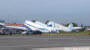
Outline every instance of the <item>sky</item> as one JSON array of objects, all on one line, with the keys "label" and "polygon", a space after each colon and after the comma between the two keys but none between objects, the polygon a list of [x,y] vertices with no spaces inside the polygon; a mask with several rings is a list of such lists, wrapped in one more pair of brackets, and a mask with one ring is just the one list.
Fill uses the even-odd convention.
[{"label": "sky", "polygon": [[55,21],[55,22],[63,24],[66,23],[74,22],[79,24],[90,25],[90,21],[89,23],[90,19],[90,0],[0,0],[0,20],[6,20],[6,22],[14,23],[12,22],[20,23],[24,23],[25,20],[37,20],[43,22],[47,21],[48,20]]}]

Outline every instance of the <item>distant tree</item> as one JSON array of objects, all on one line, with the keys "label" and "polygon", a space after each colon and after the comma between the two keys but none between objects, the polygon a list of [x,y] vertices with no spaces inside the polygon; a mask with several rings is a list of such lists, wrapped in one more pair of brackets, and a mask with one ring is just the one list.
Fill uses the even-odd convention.
[{"label": "distant tree", "polygon": [[0,20],[1,23],[5,23],[5,20]]},{"label": "distant tree", "polygon": [[36,20],[31,20],[32,22],[36,22]]},{"label": "distant tree", "polygon": [[[74,27],[77,27],[79,25],[77,24],[73,22],[74,23],[72,23]],[[69,26],[70,23],[66,24],[65,25],[65,26]]]},{"label": "distant tree", "polygon": [[81,26],[82,27],[84,27],[82,23]]},{"label": "distant tree", "polygon": [[51,20],[48,20],[44,23],[46,24]]},{"label": "distant tree", "polygon": [[17,24],[15,21],[13,24]]},{"label": "distant tree", "polygon": [[72,23],[74,27],[75,25],[77,28],[78,24],[74,23]]}]

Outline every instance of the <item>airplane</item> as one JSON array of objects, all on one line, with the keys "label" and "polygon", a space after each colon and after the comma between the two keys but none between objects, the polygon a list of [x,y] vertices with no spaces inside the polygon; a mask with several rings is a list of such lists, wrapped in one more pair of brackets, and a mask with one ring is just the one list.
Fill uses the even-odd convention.
[{"label": "airplane", "polygon": [[32,34],[41,34],[43,32],[51,32],[51,28],[47,27],[47,25],[42,24],[44,25],[38,24],[36,24],[40,22],[33,23],[35,22],[29,21],[26,20],[24,24],[21,26],[9,26],[6,24],[0,24],[0,25],[4,27],[2,27],[3,33],[8,34],[19,32],[23,34],[29,34],[27,33]]},{"label": "airplane", "polygon": [[0,23],[0,30],[3,32],[0,32],[0,34],[8,34],[13,33],[17,33],[21,32],[21,33],[28,30],[27,29],[27,28],[20,26],[8,26],[8,25],[4,23]]},{"label": "airplane", "polygon": [[26,20],[23,25],[24,26],[7,26],[4,24],[0,24],[1,25],[5,26],[4,27],[4,29],[10,30],[8,29],[13,30],[18,30],[23,31],[20,33],[25,34],[29,33],[34,34],[38,32],[39,33],[45,32],[44,33],[50,32],[48,33],[59,33],[59,31],[71,32],[71,31],[79,29],[82,29],[82,27],[73,27],[73,24],[71,24],[67,27],[56,23],[51,21],[49,22],[47,23],[49,24],[45,24],[38,21],[33,22],[29,20]]},{"label": "airplane", "polygon": [[27,28],[20,26],[8,26],[8,25],[4,23],[0,23],[0,28],[4,28],[15,29],[26,30],[27,30]]},{"label": "airplane", "polygon": [[47,24],[48,26],[56,28],[56,29],[61,31],[68,32],[77,31],[77,33],[79,29],[84,29],[81,27],[74,27],[72,23],[68,25],[70,26],[66,27],[66,26],[53,22],[54,21],[49,21]]},{"label": "airplane", "polygon": [[[52,33],[55,33],[58,32],[54,27],[50,27],[45,24],[44,24],[38,21],[34,22],[27,20],[24,22],[23,26],[8,26],[5,24],[3,25],[4,27],[3,27],[4,32],[7,32],[8,29],[9,35],[10,33],[15,33],[16,32],[16,30],[19,30],[19,32],[21,32],[22,34],[27,34],[28,32],[29,34],[37,34],[38,33],[41,34],[42,32],[47,33],[47,32],[51,33],[52,32]],[[15,30],[13,31],[13,30]],[[14,31],[15,31],[15,32]]]},{"label": "airplane", "polygon": [[36,31],[45,32],[59,32],[53,27],[49,27],[49,26],[38,21],[34,22],[27,20],[26,20],[24,24],[24,27],[28,28],[28,30]]}]

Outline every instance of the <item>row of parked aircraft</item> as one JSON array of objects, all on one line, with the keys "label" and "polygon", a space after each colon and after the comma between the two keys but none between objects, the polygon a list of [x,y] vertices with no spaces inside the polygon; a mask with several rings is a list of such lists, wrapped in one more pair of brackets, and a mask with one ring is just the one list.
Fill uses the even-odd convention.
[{"label": "row of parked aircraft", "polygon": [[70,23],[68,27],[65,26],[54,22],[52,21],[50,21],[46,24],[42,23],[38,21],[33,22],[33,21],[26,20],[23,25],[24,26],[7,26],[4,24],[0,24],[1,25],[5,26],[4,27],[4,29],[16,29],[23,30],[22,33],[23,34],[35,32],[39,32],[40,33],[44,32],[47,33],[45,32],[54,33],[59,33],[61,31],[68,32],[72,32],[74,30],[82,29],[82,27],[73,27],[73,26],[72,22],[71,25]]}]

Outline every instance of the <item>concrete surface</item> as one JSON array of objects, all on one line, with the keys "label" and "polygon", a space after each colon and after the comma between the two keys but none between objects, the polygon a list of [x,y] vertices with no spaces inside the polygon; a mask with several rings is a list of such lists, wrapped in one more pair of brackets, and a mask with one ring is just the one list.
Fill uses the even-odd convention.
[{"label": "concrete surface", "polygon": [[90,45],[90,36],[0,36],[0,50],[32,50],[32,48],[50,48],[63,47],[82,47],[86,46],[89,47]]}]

